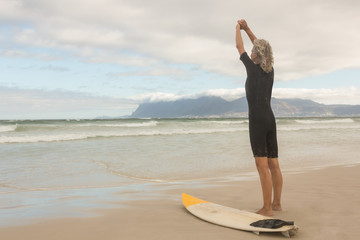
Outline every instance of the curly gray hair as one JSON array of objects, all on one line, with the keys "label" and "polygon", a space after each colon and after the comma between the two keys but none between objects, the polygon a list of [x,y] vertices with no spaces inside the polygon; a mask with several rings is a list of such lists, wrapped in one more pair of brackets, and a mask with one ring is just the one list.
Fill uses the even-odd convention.
[{"label": "curly gray hair", "polygon": [[263,39],[255,39],[253,43],[254,45],[253,50],[258,56],[260,64],[260,67],[267,73],[271,72],[274,61],[272,49],[268,41],[267,41]]}]

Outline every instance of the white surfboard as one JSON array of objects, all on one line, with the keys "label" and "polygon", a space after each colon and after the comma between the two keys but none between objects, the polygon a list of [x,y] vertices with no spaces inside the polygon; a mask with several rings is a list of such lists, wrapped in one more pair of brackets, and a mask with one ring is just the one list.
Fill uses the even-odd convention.
[{"label": "white surfboard", "polygon": [[184,193],[183,192],[182,197],[183,203],[186,209],[194,215],[199,218],[208,222],[227,227],[241,230],[253,232],[258,235],[262,232],[281,232],[284,236],[289,237],[295,235],[298,229],[297,225],[284,226],[276,229],[262,228],[250,226],[251,223],[261,220],[266,219],[273,219],[273,218],[264,216],[254,213],[246,211],[236,209],[220,205],[199,199]]}]

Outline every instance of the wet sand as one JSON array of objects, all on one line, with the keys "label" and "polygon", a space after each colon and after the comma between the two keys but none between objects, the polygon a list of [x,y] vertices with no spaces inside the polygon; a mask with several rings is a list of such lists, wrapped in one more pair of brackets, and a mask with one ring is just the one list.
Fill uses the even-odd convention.
[{"label": "wet sand", "polygon": [[[262,205],[260,181],[234,181],[219,183],[208,182],[209,187],[195,188],[179,187],[163,192],[165,198],[157,200],[143,200],[127,202],[122,207],[110,209],[88,209],[97,213],[97,217],[35,220],[33,224],[13,227],[0,228],[0,240],[7,240],[43,240],[65,239],[69,240],[128,239],[218,239],[260,239],[255,234],[227,228],[204,222],[193,216],[182,206],[181,193],[185,192],[203,199],[227,206],[254,211]],[[360,230],[358,226],[360,213],[360,165],[330,167],[296,174],[284,173],[283,206],[284,211],[275,213],[274,217],[286,220],[293,220],[300,228],[294,239],[359,239]],[[260,234],[261,239],[272,239],[285,238],[280,234]]]}]

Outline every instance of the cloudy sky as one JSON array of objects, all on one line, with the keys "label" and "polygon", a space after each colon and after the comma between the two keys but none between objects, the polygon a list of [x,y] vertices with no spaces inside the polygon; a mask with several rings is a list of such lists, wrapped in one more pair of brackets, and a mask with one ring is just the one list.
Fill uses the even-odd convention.
[{"label": "cloudy sky", "polygon": [[[295,0],[250,1],[232,0],[72,0],[0,0],[0,119],[47,118],[90,118],[98,116],[119,116],[131,114],[141,102],[211,95],[221,96],[229,100],[244,96],[245,71],[235,47],[235,26],[238,19],[244,18],[257,37],[269,40],[273,48],[275,59],[275,82],[273,96],[280,98],[304,98],[327,104],[360,104],[360,17],[360,2],[356,0],[325,0],[321,1]],[[244,34],[246,50],[251,51],[251,43]]]}]

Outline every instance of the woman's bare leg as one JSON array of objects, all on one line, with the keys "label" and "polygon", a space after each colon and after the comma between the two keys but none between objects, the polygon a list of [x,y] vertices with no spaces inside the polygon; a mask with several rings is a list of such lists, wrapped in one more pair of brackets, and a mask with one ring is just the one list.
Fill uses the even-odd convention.
[{"label": "woman's bare leg", "polygon": [[272,209],[277,211],[281,211],[282,210],[281,203],[281,198],[283,182],[282,174],[279,165],[278,158],[268,158],[268,164],[270,169],[272,180],[273,187],[274,191],[274,197],[272,205]]},{"label": "woman's bare leg", "polygon": [[255,157],[256,165],[260,178],[262,188],[263,196],[263,208],[258,211],[257,213],[262,215],[269,216],[273,216],[272,203],[272,186],[273,186],[272,182],[272,178],[269,169],[268,161],[267,157]]}]

